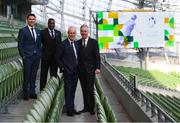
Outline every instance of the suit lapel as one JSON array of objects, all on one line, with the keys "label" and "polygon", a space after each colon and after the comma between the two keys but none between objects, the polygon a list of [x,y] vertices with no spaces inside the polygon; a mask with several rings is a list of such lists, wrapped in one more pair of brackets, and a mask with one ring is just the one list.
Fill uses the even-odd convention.
[{"label": "suit lapel", "polygon": [[35,27],[36,37],[35,42],[37,42],[38,41],[39,33]]},{"label": "suit lapel", "polygon": [[[66,43],[68,47],[67,46],[69,53],[70,51],[73,56],[76,61],[75,51],[74,53],[73,45],[72,47],[68,39],[66,39]],[[77,52],[77,48],[75,43],[74,41],[74,45],[76,49],[76,54]]]},{"label": "suit lapel", "polygon": [[75,47],[77,56],[78,58],[79,50],[79,49],[77,45],[77,42],[74,43]]},{"label": "suit lapel", "polygon": [[87,41],[86,49],[88,47],[90,42],[90,38],[88,38],[88,43]]},{"label": "suit lapel", "polygon": [[46,30],[46,34],[47,34],[49,38],[51,38],[51,34],[50,36],[49,31],[47,27]]},{"label": "suit lapel", "polygon": [[[85,48],[86,49],[89,47],[90,43],[90,37],[89,37],[86,45]],[[82,38],[81,41],[81,45],[83,48],[82,42]]]},{"label": "suit lapel", "polygon": [[66,39],[66,43],[69,48],[70,46],[70,44],[68,39]]},{"label": "suit lapel", "polygon": [[65,40],[66,44],[67,48],[68,46],[68,50],[70,48],[70,44],[68,39]]},{"label": "suit lapel", "polygon": [[27,25],[26,29],[28,33],[28,36],[32,39],[30,40],[34,40],[30,31]]},{"label": "suit lapel", "polygon": [[54,28],[55,38],[57,38],[57,32]]}]

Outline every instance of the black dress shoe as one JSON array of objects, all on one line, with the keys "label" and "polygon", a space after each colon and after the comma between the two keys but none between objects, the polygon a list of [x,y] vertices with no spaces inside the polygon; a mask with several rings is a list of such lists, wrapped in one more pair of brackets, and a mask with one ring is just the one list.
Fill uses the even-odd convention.
[{"label": "black dress shoe", "polygon": [[90,114],[93,115],[96,113],[94,111],[90,111]]},{"label": "black dress shoe", "polygon": [[67,116],[74,116],[74,115],[73,111],[67,111]]},{"label": "black dress shoe", "polygon": [[74,114],[79,115],[80,113],[78,110],[77,112],[74,108],[73,112]]},{"label": "black dress shoe", "polygon": [[28,101],[29,99],[28,95],[24,95],[23,98],[25,101]]},{"label": "black dress shoe", "polygon": [[89,110],[88,109],[84,109],[78,112],[81,113],[89,112]]},{"label": "black dress shoe", "polygon": [[35,94],[30,94],[30,98],[33,99],[37,99],[37,95]]}]

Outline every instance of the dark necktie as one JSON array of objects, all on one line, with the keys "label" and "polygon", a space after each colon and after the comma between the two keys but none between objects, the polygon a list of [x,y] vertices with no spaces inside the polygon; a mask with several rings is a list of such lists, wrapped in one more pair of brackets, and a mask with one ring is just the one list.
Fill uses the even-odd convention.
[{"label": "dark necktie", "polygon": [[32,37],[34,40],[35,42],[35,37],[34,32],[32,27],[31,29],[32,33]]},{"label": "dark necktie", "polygon": [[77,62],[77,57],[75,45],[74,47],[73,44],[75,42],[71,41],[71,46],[73,50],[74,55],[76,59],[76,64]]},{"label": "dark necktie", "polygon": [[73,46],[73,42],[71,40],[71,46]]},{"label": "dark necktie", "polygon": [[53,30],[51,30],[51,37],[54,38]]},{"label": "dark necktie", "polygon": [[82,39],[82,44],[83,48],[87,47],[85,45],[85,39]]}]

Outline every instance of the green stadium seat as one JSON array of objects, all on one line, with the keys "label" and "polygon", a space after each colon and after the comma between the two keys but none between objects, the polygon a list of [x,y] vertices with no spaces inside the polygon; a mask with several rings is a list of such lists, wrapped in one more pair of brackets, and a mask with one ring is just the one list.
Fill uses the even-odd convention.
[{"label": "green stadium seat", "polygon": [[41,122],[41,118],[38,112],[34,109],[30,109],[29,114],[30,112],[30,116],[31,114],[34,118],[36,122]]},{"label": "green stadium seat", "polygon": [[27,123],[32,122],[36,122],[36,120],[32,115],[28,114],[27,114],[25,118],[26,120],[22,122],[26,123],[29,122]]},{"label": "green stadium seat", "polygon": [[42,106],[39,102],[37,105],[36,101],[33,105],[33,109],[36,110],[36,113],[37,111],[40,117],[40,121],[45,121],[46,117],[46,112],[44,106]]}]

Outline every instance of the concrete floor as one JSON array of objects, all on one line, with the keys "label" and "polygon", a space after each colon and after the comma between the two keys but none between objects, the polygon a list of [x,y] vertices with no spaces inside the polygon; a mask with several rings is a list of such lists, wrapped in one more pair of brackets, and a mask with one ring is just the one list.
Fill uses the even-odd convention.
[{"label": "concrete floor", "polygon": [[14,104],[10,104],[8,107],[9,112],[10,113],[6,114],[1,113],[0,116],[0,122],[22,122],[26,113],[28,112],[32,105],[35,100],[33,99],[28,100],[30,101],[25,101],[21,99],[18,99],[16,103]]}]

